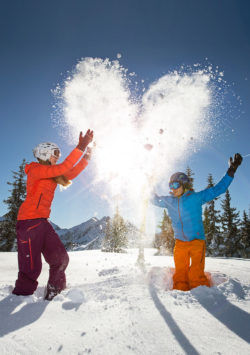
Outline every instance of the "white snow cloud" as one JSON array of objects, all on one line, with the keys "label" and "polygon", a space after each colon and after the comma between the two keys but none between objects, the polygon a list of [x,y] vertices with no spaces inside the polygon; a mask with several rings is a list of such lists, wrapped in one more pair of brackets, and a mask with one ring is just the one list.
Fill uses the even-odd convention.
[{"label": "white snow cloud", "polygon": [[[99,58],[86,58],[78,63],[73,73],[57,91],[63,102],[64,123],[69,129],[71,141],[76,141],[80,130],[94,129],[95,134],[96,148],[93,159],[95,166],[95,175],[93,183],[103,183],[101,188],[102,194],[108,196],[110,202],[114,205],[123,205],[139,218],[142,209],[137,202],[142,201],[149,192],[147,176],[153,176],[154,184],[167,179],[178,161],[187,157],[204,142],[211,127],[208,114],[212,103],[212,90],[210,86],[210,80],[213,75],[211,65],[206,71],[196,67],[187,73],[175,71],[161,77],[146,90],[142,90],[143,94],[140,98],[132,96],[130,89],[132,83],[127,70],[120,65],[118,61],[103,60]],[[151,146],[150,150],[144,148]]]}]

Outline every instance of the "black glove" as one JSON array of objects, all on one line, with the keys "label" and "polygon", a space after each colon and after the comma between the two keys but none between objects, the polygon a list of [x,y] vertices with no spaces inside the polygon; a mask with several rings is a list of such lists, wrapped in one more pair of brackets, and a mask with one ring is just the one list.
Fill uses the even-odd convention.
[{"label": "black glove", "polygon": [[82,133],[81,131],[80,133],[78,146],[77,144],[77,148],[81,150],[82,151],[84,151],[89,143],[92,142],[93,138],[93,133],[94,135],[93,131],[92,131],[88,129],[88,130],[83,138]]},{"label": "black glove", "polygon": [[232,177],[234,177],[234,173],[235,173],[238,167],[241,163],[243,159],[241,155],[238,153],[237,152],[234,156],[234,158],[230,157],[229,161],[228,162],[229,166],[229,170],[228,168],[227,174]]}]

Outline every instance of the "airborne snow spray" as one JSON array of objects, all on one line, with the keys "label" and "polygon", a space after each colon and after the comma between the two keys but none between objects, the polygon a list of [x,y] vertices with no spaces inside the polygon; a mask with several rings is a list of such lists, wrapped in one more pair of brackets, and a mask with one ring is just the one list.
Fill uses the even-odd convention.
[{"label": "airborne snow spray", "polygon": [[[157,183],[166,183],[170,174],[175,170],[177,166],[212,136],[211,132],[214,125],[211,118],[210,109],[213,103],[213,89],[211,84],[215,79],[215,75],[211,72],[211,68],[203,69],[196,65],[185,72],[184,69],[166,74],[139,92],[139,87],[143,86],[143,79],[140,85],[134,73],[129,73],[117,60],[113,61],[96,58],[85,58],[77,64],[74,71],[56,91],[63,114],[63,126],[69,130],[69,142],[76,142],[80,131],[93,129],[97,144],[91,163],[94,167],[93,187],[100,197],[107,199],[111,206],[118,200],[120,213],[138,226],[143,219],[144,210],[143,201],[149,197],[151,191]],[[153,176],[154,184],[148,184],[148,176]],[[154,215],[147,217],[147,223],[154,220]],[[224,74],[218,72],[219,81]],[[155,226],[151,224],[150,229],[154,230]]]}]

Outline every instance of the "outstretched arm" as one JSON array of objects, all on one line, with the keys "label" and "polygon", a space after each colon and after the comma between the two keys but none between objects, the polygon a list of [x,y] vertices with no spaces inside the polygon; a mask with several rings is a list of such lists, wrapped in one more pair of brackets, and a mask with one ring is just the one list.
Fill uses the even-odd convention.
[{"label": "outstretched arm", "polygon": [[52,178],[58,176],[63,175],[72,168],[77,162],[82,155],[82,151],[77,148],[75,148],[61,164],[53,165],[48,165],[36,164],[36,166],[30,170],[29,174],[32,175],[33,178],[38,179],[43,179]]},{"label": "outstretched arm", "polygon": [[233,180],[234,174],[241,163],[242,161],[242,156],[238,153],[236,154],[235,154],[233,160],[230,156],[229,163],[229,168],[225,176],[214,186],[201,191],[198,194],[200,195],[202,203],[205,203],[210,201],[217,197],[223,193],[225,193],[228,188]]},{"label": "outstretched arm", "polygon": [[154,205],[159,207],[166,208],[168,207],[168,202],[169,196],[158,196],[158,195],[154,193],[151,199],[150,198],[150,202]]},{"label": "outstretched arm", "polygon": [[85,168],[88,164],[88,162],[91,158],[92,154],[92,148],[88,147],[86,152],[83,157],[78,164],[73,167],[70,171],[65,174],[65,178],[66,177],[70,180],[72,180],[78,176]]},{"label": "outstretched arm", "polygon": [[64,175],[68,180],[72,180],[78,176],[86,167],[88,165],[88,161],[83,157],[74,167],[64,174]]},{"label": "outstretched arm", "polygon": [[82,136],[82,132],[80,132],[79,141],[79,142],[77,146],[67,157],[64,161],[63,163],[55,165],[43,165],[39,164],[35,167],[34,167],[30,173],[31,173],[34,178],[41,179],[52,178],[57,176],[64,175],[72,169],[82,155],[83,151],[85,150],[87,146],[93,139],[93,131],[88,130],[85,135],[86,136]]}]

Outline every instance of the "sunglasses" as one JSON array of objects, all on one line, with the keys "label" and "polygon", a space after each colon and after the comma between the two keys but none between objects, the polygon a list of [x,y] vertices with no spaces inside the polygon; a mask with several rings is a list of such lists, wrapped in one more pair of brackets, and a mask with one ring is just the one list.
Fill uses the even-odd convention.
[{"label": "sunglasses", "polygon": [[181,187],[181,184],[178,182],[173,182],[169,184],[170,189],[177,189]]}]

